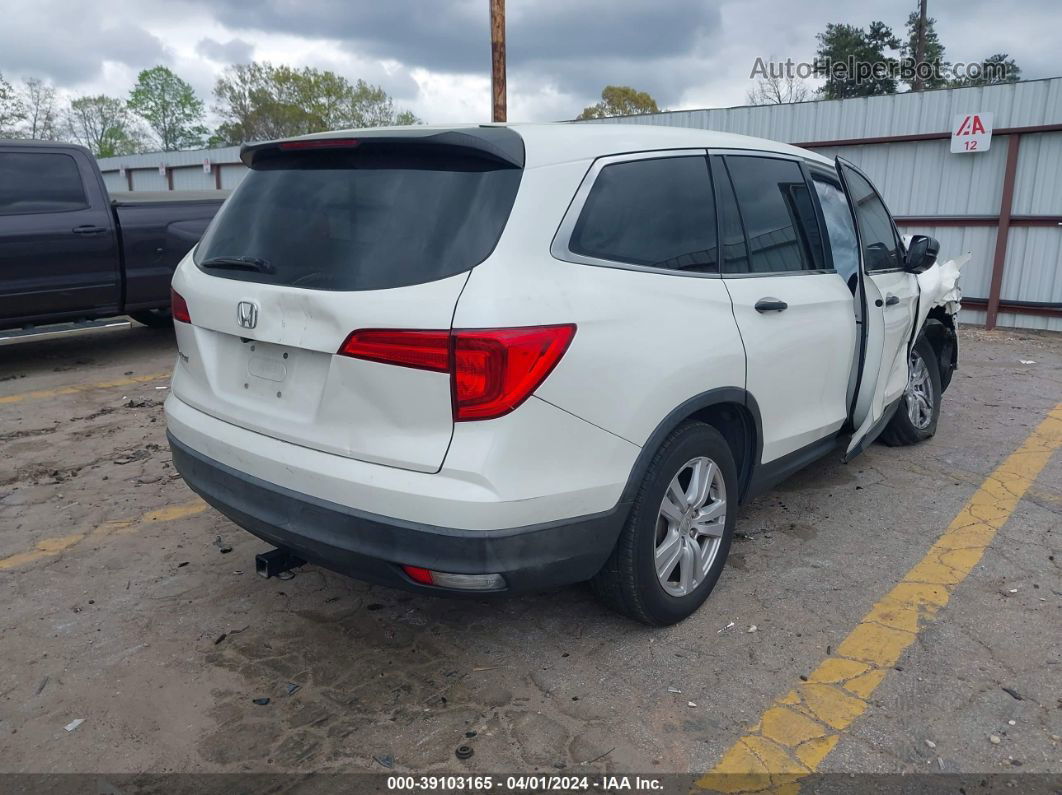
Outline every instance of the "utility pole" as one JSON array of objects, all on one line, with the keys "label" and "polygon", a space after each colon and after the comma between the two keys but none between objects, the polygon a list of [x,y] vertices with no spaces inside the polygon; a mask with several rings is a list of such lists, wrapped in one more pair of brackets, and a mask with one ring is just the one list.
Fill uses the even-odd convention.
[{"label": "utility pole", "polygon": [[912,83],[912,91],[922,91],[924,88],[924,82],[918,71],[925,58],[926,52],[927,18],[927,0],[920,0],[919,9],[919,17],[916,28],[915,57],[915,74]]},{"label": "utility pole", "polygon": [[507,118],[506,63],[505,26],[505,0],[489,0],[490,4],[491,49],[492,63],[492,121],[497,122],[505,122]]}]

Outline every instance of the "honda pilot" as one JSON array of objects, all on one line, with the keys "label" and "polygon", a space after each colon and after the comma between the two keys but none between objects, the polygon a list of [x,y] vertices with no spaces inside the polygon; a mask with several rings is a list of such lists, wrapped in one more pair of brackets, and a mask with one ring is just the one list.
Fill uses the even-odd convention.
[{"label": "honda pilot", "polygon": [[724,569],[739,506],[806,464],[837,449],[849,460],[880,435],[890,445],[912,444],[932,437],[956,357],[954,282],[935,265],[938,243],[926,236],[903,239],[878,192],[857,166],[784,144],[717,132],[636,125],[559,124],[397,128],[327,133],[242,147],[248,174],[174,275],[172,301],[179,355],[165,412],[174,463],[190,487],[231,520],[290,556],[368,581],[430,593],[512,593],[589,580],[606,603],[638,621],[661,626],[686,618],[704,602]]}]

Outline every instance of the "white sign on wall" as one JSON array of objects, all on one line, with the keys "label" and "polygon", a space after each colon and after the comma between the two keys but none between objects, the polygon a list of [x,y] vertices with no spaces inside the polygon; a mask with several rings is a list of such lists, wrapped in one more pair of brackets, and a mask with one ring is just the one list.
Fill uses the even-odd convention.
[{"label": "white sign on wall", "polygon": [[991,142],[993,126],[993,112],[988,112],[958,114],[954,118],[951,134],[951,153],[960,153],[981,152],[989,150]]},{"label": "white sign on wall", "polygon": [[163,164],[158,166],[158,171],[159,175],[164,176],[166,176],[167,170],[167,166]]},{"label": "white sign on wall", "polygon": [[203,172],[209,174],[212,170],[212,165],[210,160],[211,159],[207,158],[202,161]]}]

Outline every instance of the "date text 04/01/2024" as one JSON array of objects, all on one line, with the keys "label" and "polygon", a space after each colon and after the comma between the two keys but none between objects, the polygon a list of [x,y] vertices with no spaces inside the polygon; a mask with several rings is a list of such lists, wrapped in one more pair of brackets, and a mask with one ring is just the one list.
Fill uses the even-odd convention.
[{"label": "date text 04/01/2024", "polygon": [[388,776],[386,788],[390,791],[424,792],[461,790],[473,792],[504,791],[528,791],[579,792],[591,789],[607,791],[658,791],[664,789],[661,779],[650,777],[616,775],[596,777],[576,776],[517,775],[504,777],[489,775],[451,775],[447,776]]}]

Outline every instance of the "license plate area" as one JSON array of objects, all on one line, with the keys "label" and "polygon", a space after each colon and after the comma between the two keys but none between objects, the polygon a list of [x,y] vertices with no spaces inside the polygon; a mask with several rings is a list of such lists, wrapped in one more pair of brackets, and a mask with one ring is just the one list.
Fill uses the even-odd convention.
[{"label": "license plate area", "polygon": [[288,347],[257,341],[244,343],[246,361],[244,369],[244,389],[251,395],[276,399],[281,399],[290,374],[295,369],[297,351]]}]

